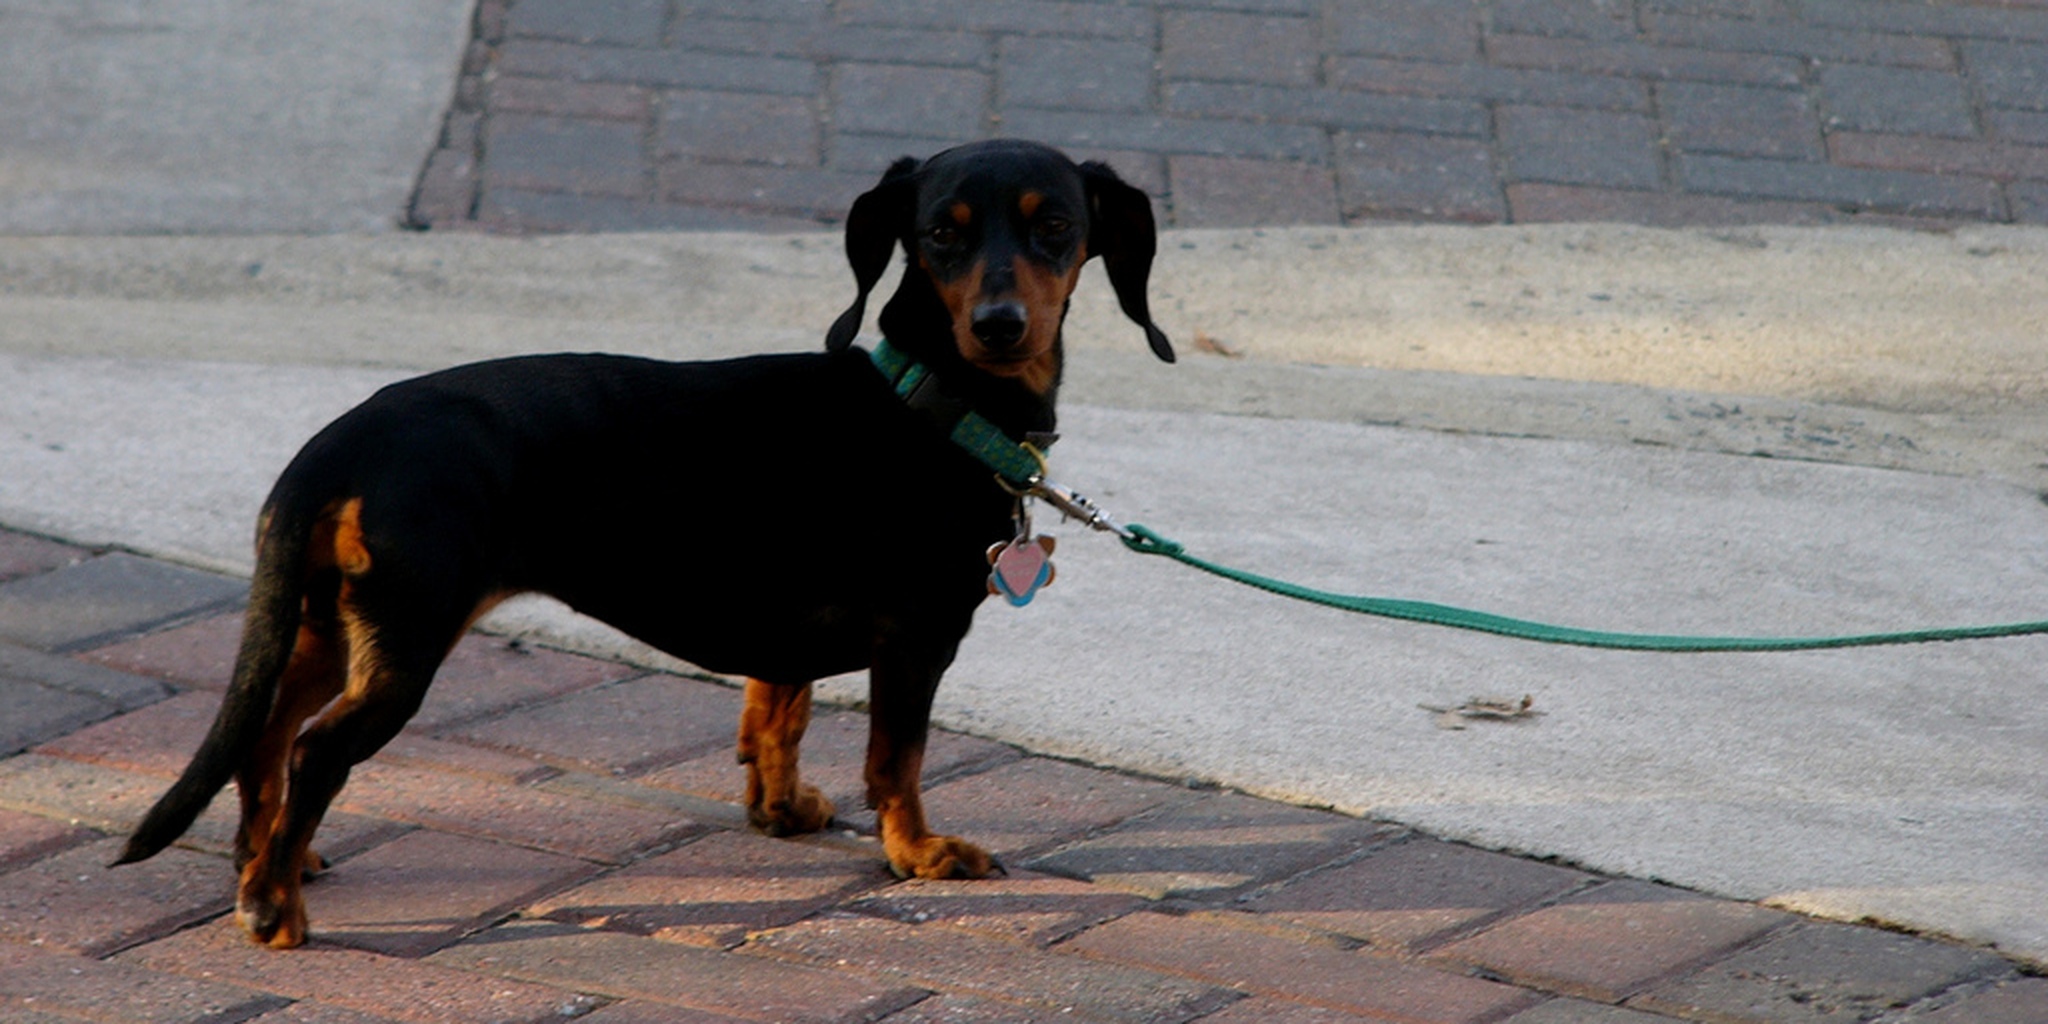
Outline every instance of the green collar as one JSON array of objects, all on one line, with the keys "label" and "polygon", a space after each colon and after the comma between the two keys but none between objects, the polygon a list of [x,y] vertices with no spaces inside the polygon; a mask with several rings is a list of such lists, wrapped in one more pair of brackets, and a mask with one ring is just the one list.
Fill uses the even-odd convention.
[{"label": "green collar", "polygon": [[1036,447],[1012,440],[994,424],[945,391],[944,386],[930,370],[883,339],[876,344],[870,354],[872,362],[907,406],[931,418],[953,442],[993,470],[1002,480],[1016,489],[1024,489],[1041,479],[1045,468],[1043,457]]}]

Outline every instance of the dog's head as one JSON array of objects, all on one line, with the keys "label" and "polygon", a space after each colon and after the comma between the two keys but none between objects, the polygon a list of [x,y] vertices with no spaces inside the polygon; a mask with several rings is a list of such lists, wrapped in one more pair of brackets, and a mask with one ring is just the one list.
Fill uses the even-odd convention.
[{"label": "dog's head", "polygon": [[864,317],[866,299],[899,242],[910,259],[896,303],[942,307],[955,355],[985,373],[1017,381],[1043,395],[1058,377],[1060,330],[1070,296],[1086,259],[1101,256],[1123,312],[1143,327],[1153,352],[1165,362],[1175,359],[1170,342],[1150,318],[1145,288],[1157,243],[1148,197],[1099,162],[1076,164],[1053,148],[1019,140],[989,140],[946,150],[922,162],[906,156],[890,167],[877,185],[856,200],[847,218],[846,250],[860,290],[854,304],[833,323],[826,347],[837,352],[851,343]]}]

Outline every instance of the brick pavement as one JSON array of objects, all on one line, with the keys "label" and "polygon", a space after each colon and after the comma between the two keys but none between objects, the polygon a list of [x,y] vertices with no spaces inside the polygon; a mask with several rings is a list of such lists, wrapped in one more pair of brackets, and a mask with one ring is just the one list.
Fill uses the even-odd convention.
[{"label": "brick pavement", "polygon": [[[933,815],[1004,852],[1012,873],[983,882],[894,882],[860,814],[834,834],[774,841],[745,829],[730,738],[740,698],[732,687],[476,636],[465,639],[414,726],[356,774],[319,840],[335,867],[308,887],[315,941],[289,954],[249,946],[231,924],[230,796],[211,809],[186,841],[139,867],[104,869],[122,834],[180,767],[211,719],[236,641],[239,582],[128,555],[97,553],[0,529],[0,932],[0,1020],[329,1024],[586,1019],[593,1022],[872,1021],[1510,1022],[1517,1024],[1697,1022],[2048,1022],[2048,981],[1984,950],[1871,928],[1809,920],[1768,908],[1448,843],[1390,825],[1055,761],[984,740],[942,733],[927,773]],[[820,716],[806,762],[829,790],[850,797],[862,751],[860,715],[838,710]]]},{"label": "brick pavement", "polygon": [[455,101],[410,211],[416,226],[513,230],[808,229],[833,220],[891,158],[994,134],[1033,136],[1112,163],[1157,197],[1164,220],[1177,226],[1601,220],[1659,224],[1879,222],[1931,226],[1966,222],[2048,223],[2048,7],[2039,0],[1082,0],[765,0],[725,6],[668,0],[482,0]]}]

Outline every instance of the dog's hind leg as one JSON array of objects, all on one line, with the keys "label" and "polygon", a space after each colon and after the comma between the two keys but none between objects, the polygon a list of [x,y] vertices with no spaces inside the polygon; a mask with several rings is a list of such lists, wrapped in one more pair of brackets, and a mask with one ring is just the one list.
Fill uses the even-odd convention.
[{"label": "dog's hind leg", "polygon": [[307,933],[307,915],[301,890],[302,872],[311,859],[310,842],[328,808],[349,777],[350,770],[396,736],[417,709],[445,649],[427,653],[387,651],[379,643],[366,650],[352,642],[347,683],[341,696],[295,739],[291,747],[285,798],[268,836],[242,870],[237,902],[237,920],[255,941],[280,949],[302,945]]},{"label": "dog's hind leg", "polygon": [[799,780],[799,746],[810,720],[812,685],[779,685],[749,678],[745,688],[745,702],[739,726],[738,759],[747,769],[746,801],[749,823],[773,837],[820,831],[835,814],[835,806],[815,787]]},{"label": "dog's hind leg", "polygon": [[434,565],[397,577],[349,578],[339,591],[336,619],[346,652],[346,679],[339,696],[291,742],[285,765],[284,798],[267,833],[241,871],[236,919],[255,941],[280,949],[298,946],[307,938],[307,916],[301,888],[303,870],[311,861],[310,843],[323,817],[355,765],[373,755],[400,732],[419,707],[435,672],[484,599],[449,592],[466,575],[447,565]]},{"label": "dog's hind leg", "polygon": [[[261,738],[235,775],[241,804],[241,820],[235,843],[235,866],[238,872],[248,866],[275,830],[286,798],[289,754],[303,724],[341,693],[346,677],[346,649],[331,607],[323,613],[310,610],[298,632],[289,664],[279,683],[277,697]],[[308,853],[302,866],[306,875],[317,873],[325,865],[316,854]]]}]

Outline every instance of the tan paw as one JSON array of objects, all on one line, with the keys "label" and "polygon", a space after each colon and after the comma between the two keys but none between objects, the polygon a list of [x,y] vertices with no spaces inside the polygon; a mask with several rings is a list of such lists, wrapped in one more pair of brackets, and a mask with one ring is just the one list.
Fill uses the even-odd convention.
[{"label": "tan paw", "polygon": [[814,786],[800,783],[793,798],[785,802],[777,802],[748,807],[748,817],[750,825],[771,836],[780,837],[810,833],[820,831],[828,825],[836,812],[836,806]]},{"label": "tan paw", "polygon": [[978,879],[1003,870],[999,862],[980,847],[954,836],[931,835],[921,839],[890,847],[888,851],[891,870],[900,878],[947,879]]},{"label": "tan paw", "polygon": [[277,949],[295,948],[305,943],[308,927],[307,915],[303,902],[295,892],[278,899],[258,899],[245,894],[237,900],[236,921],[255,943]]}]

